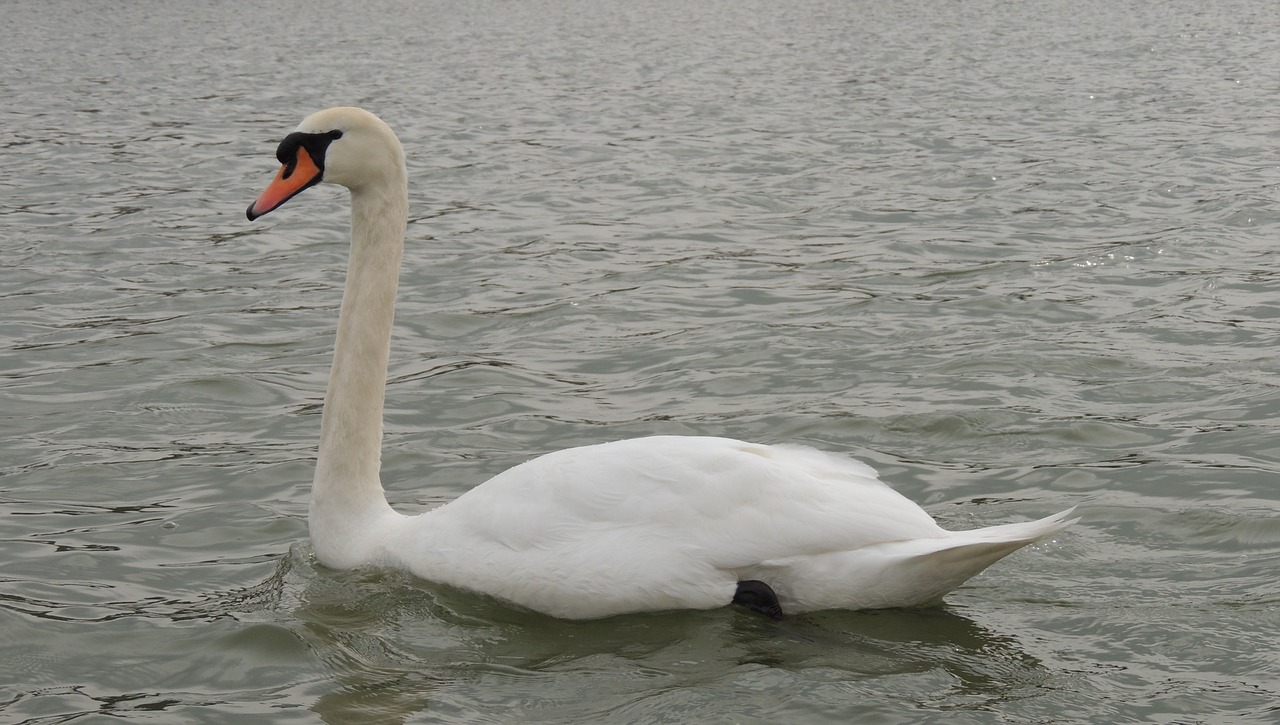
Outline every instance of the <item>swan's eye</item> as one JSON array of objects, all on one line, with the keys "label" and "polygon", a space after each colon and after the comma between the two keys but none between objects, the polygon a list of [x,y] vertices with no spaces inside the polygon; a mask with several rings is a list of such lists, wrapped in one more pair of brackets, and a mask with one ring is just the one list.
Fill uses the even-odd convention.
[{"label": "swan's eye", "polygon": [[339,139],[343,136],[343,132],[340,130],[332,130],[327,135],[330,140],[335,140]]}]

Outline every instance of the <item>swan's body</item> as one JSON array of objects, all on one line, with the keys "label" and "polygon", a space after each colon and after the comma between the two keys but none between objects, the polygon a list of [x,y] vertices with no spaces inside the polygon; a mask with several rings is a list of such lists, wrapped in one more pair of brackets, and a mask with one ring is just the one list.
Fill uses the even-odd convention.
[{"label": "swan's body", "polygon": [[514,467],[431,512],[409,517],[395,512],[386,501],[379,477],[381,422],[396,286],[407,216],[407,185],[403,151],[393,132],[379,118],[356,108],[335,108],[312,115],[281,143],[277,155],[285,167],[248,212],[250,220],[268,212],[320,180],[349,187],[353,206],[351,254],[323,420],[308,526],[319,562],[338,569],[372,565],[401,568],[423,578],[489,594],[557,617],[590,618],[637,611],[721,607],[734,601],[773,614],[833,608],[855,609],[912,606],[934,602],[1006,554],[1069,526],[1068,511],[1037,521],[958,532],[944,531],[924,510],[879,481],[874,470],[856,461],[797,446],[767,446],[720,438],[674,436],[635,439],[558,451]]}]

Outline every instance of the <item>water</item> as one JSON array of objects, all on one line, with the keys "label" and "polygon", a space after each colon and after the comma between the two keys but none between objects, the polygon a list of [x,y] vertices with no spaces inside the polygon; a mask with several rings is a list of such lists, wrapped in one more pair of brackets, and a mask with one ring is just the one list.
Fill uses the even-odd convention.
[{"label": "water", "polygon": [[[267,722],[1274,722],[1280,700],[1277,468],[1280,218],[1277,214],[1280,34],[1270,2],[654,3],[88,3],[14,0],[0,25],[3,263],[0,296],[0,718],[7,722]],[[324,188],[251,225],[242,211],[274,173],[274,144],[309,112],[342,102],[367,106],[392,123],[409,149],[413,207],[391,371],[384,464],[388,497],[404,512],[432,507],[537,452],[660,431],[800,442],[859,456],[952,528],[1025,520],[1078,504],[1085,519],[1068,533],[1012,556],[929,611],[809,614],[777,624],[734,611],[677,612],[568,624],[385,572],[332,573],[311,563],[305,525],[309,476],[345,256],[346,202]]]}]

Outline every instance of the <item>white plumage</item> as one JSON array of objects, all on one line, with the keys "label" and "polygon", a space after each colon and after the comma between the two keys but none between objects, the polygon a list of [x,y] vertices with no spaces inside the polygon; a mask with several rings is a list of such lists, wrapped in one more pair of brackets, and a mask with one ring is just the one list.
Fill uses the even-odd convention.
[{"label": "white plumage", "polygon": [[407,216],[407,187],[403,152],[393,132],[373,115],[356,108],[335,108],[309,116],[280,146],[281,173],[249,210],[249,219],[265,214],[320,180],[349,187],[353,205],[351,257],[321,429],[321,440],[309,522],[318,560],[337,569],[371,564],[405,569],[423,578],[481,592],[559,617],[590,618],[637,611],[720,607],[734,602],[741,582],[763,583],[766,601],[786,612],[914,606],[934,602],[1003,556],[1070,526],[1069,510],[1037,521],[958,532],[944,531],[925,511],[878,480],[875,470],[851,459],[800,446],[755,444],[713,437],[660,436],[561,450],[516,466],[433,511],[410,517],[395,513],[386,502],[379,478],[381,419],[397,277]]}]

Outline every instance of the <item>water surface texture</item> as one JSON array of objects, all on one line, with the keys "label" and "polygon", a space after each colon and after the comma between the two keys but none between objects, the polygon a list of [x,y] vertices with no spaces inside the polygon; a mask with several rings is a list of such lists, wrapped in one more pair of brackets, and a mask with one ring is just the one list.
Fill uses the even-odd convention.
[{"label": "water surface texture", "polygon": [[[895,723],[1085,722],[1272,723],[1280,716],[1280,509],[1275,492],[1280,460],[1280,197],[1280,27],[1270,0],[793,2],[94,2],[10,0],[0,24],[0,578],[0,719],[6,722]],[[1067,533],[1012,555],[929,611],[822,612],[775,623],[739,610],[663,613],[570,624],[384,571],[332,572],[312,563],[305,523],[311,468],[346,256],[347,202],[339,189],[319,188],[253,224],[242,213],[275,172],[274,145],[309,112],[340,103],[369,107],[397,129],[410,155],[411,217],[388,392],[383,481],[402,512],[427,510],[536,453],[656,432],[803,443],[858,456],[953,529],[1032,519],[1077,505],[1085,520]]]}]

